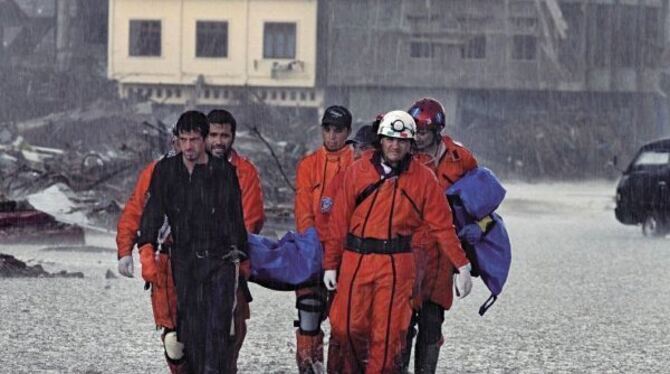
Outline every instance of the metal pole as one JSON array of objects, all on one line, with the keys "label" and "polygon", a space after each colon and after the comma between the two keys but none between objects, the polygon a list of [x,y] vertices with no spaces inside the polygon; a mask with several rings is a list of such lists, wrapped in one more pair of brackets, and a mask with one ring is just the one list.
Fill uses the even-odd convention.
[{"label": "metal pole", "polygon": [[67,69],[70,61],[70,22],[71,24],[70,15],[70,0],[56,0],[56,63],[58,70],[63,71]]}]

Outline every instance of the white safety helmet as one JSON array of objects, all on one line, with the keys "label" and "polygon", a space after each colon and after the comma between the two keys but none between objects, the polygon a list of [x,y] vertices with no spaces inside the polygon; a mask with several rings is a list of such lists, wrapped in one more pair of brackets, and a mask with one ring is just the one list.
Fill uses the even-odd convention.
[{"label": "white safety helmet", "polygon": [[379,135],[393,138],[406,139],[415,139],[416,125],[412,116],[405,111],[399,110],[395,110],[389,112],[384,115],[379,125],[377,133]]}]

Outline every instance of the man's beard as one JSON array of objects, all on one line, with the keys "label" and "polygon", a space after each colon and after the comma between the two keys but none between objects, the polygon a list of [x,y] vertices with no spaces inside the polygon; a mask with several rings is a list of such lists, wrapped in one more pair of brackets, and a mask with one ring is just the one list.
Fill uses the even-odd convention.
[{"label": "man's beard", "polygon": [[225,147],[215,147],[217,148],[212,148],[212,155],[218,158],[226,158],[228,157],[230,152],[228,151],[230,150]]}]

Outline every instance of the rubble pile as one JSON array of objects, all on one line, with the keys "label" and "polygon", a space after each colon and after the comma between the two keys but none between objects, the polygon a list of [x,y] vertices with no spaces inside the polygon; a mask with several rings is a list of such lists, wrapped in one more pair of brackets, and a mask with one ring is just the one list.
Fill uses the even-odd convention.
[{"label": "rubble pile", "polygon": [[85,278],[82,272],[74,272],[70,273],[64,270],[54,273],[47,272],[39,265],[29,266],[24,262],[15,258],[14,256],[0,253],[0,278],[34,277],[51,278]]},{"label": "rubble pile", "polygon": [[[149,103],[128,103],[121,100],[94,101],[85,107],[12,124],[4,124],[0,130],[0,201],[16,201],[41,192],[56,184],[72,205],[69,209],[83,213],[87,225],[114,229],[123,205],[133,189],[138,173],[151,161],[166,153],[170,148],[171,130],[179,115],[178,109],[155,108]],[[278,126],[266,125],[262,127],[247,125],[248,119],[239,125],[235,145],[236,149],[254,162],[260,171],[268,215],[285,215],[292,209],[294,172],[297,161],[306,150],[303,138],[306,134],[295,129],[276,130]]]},{"label": "rubble pile", "polygon": [[71,200],[78,204],[77,208],[83,211],[92,218],[96,226],[110,227],[115,220],[112,216],[120,212],[120,201],[125,201],[131,190],[139,168],[166,148],[158,146],[160,135],[158,130],[149,128],[141,124],[152,117],[133,107],[117,102],[93,102],[88,108],[53,114],[46,117],[22,122],[6,127],[4,133],[0,133],[0,201],[11,201],[23,199],[57,184],[65,185],[70,193]]},{"label": "rubble pile", "polygon": [[26,201],[2,201],[0,204],[0,241],[4,244],[27,243],[43,242],[47,243],[54,242],[77,245],[84,243],[84,233],[82,228],[78,226],[57,221],[54,217],[42,211],[37,210]]},{"label": "rubble pile", "polygon": [[[261,134],[265,140],[269,143],[269,147],[260,141],[257,134],[250,130],[238,132],[235,142],[235,148],[243,155],[249,158],[256,166],[260,174],[263,190],[266,208],[273,210],[288,207],[292,208],[294,192],[293,188],[296,164],[304,152],[304,147],[285,141],[277,141]],[[273,150],[274,156],[270,151],[270,146]]]},{"label": "rubble pile", "polygon": [[466,128],[454,130],[454,136],[474,152],[480,163],[492,168],[501,177],[519,177],[529,179],[575,179],[601,177],[615,177],[615,170],[607,165],[614,155],[630,155],[634,150],[635,145],[626,129],[619,129],[612,125],[615,121],[604,116],[596,117],[578,113],[573,115],[555,116],[551,117],[547,115],[508,121],[504,123],[474,123]]}]

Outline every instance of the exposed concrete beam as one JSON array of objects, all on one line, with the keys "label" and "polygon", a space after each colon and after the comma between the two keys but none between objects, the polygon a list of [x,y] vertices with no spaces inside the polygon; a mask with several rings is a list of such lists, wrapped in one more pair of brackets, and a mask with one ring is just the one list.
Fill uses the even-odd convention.
[{"label": "exposed concrete beam", "polygon": [[563,16],[560,8],[556,0],[545,0],[548,9],[551,16],[557,32],[560,38],[564,40],[567,36],[567,32],[568,26]]}]

